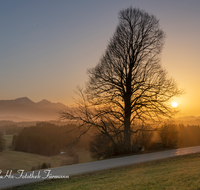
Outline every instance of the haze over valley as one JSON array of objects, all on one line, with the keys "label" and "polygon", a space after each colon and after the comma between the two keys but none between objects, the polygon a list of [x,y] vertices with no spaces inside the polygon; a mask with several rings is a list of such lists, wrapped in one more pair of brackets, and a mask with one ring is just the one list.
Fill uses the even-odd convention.
[{"label": "haze over valley", "polygon": [[[22,98],[18,98],[11,100],[0,100],[0,121],[4,120],[9,121],[17,122],[30,121],[46,121],[59,120],[60,117],[59,112],[64,109],[69,109],[69,107],[60,102],[54,103],[51,102],[45,99],[42,100],[38,102],[33,101],[27,97],[20,97]],[[186,116],[184,117],[176,117],[172,118],[177,124],[192,125],[200,125],[200,116]]]},{"label": "haze over valley", "polygon": [[28,98],[26,97],[21,97],[23,98],[19,98],[12,100],[0,100],[0,120],[9,120],[17,122],[24,121],[41,121],[58,120],[59,118],[59,111],[68,107],[61,103],[53,103],[45,99],[42,100],[38,102],[34,102]]}]

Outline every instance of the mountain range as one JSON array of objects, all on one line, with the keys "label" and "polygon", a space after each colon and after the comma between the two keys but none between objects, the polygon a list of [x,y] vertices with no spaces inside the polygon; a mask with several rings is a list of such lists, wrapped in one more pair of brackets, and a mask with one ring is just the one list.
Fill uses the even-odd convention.
[{"label": "mountain range", "polygon": [[61,103],[53,103],[45,99],[39,102],[34,102],[28,98],[26,97],[23,97],[12,100],[0,100],[0,120],[10,120],[18,122],[19,121],[38,121],[57,120],[59,117],[59,111],[63,109],[68,109],[66,108],[68,107]]},{"label": "mountain range", "polygon": [[[21,97],[23,98],[19,98],[12,100],[0,100],[0,121],[3,120],[8,120],[16,122],[27,121],[46,121],[55,120],[59,119],[59,111],[63,110],[64,109],[68,109],[70,108],[61,103],[53,103],[45,99],[39,102],[34,102],[28,98],[26,97]],[[172,119],[178,124],[178,123],[182,123],[186,125],[200,125],[200,117],[190,116],[186,116],[188,117],[181,117]]]}]

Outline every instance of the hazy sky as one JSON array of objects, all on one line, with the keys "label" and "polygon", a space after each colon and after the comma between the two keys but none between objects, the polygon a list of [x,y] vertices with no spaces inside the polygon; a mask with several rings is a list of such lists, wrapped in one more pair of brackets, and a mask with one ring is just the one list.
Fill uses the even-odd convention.
[{"label": "hazy sky", "polygon": [[178,81],[180,87],[185,89],[186,94],[180,98],[176,99],[181,110],[180,116],[191,115],[200,116],[200,10],[200,0],[130,0],[72,0],[0,0],[0,22],[1,26],[0,35],[0,99],[13,99],[26,96],[35,102],[45,99],[55,102],[61,102],[67,105],[71,104],[75,89],[77,85],[83,86],[87,80],[87,69],[95,66],[106,49],[107,43],[112,36],[118,23],[118,11],[130,6],[143,9],[150,13],[154,14],[160,21],[161,28],[165,31],[167,36],[162,55],[162,65],[168,71],[170,75]]}]

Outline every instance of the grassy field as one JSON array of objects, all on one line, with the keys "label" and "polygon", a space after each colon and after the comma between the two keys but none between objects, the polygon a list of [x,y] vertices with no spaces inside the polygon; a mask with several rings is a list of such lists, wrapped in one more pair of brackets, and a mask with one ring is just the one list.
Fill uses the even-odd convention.
[{"label": "grassy field", "polygon": [[[74,162],[73,158],[66,154],[53,156],[49,157],[47,156],[43,156],[35,154],[25,153],[26,152],[13,151],[8,148],[11,146],[12,140],[12,135],[7,135],[5,136],[6,142],[6,148],[7,149],[2,152],[0,152],[0,168],[3,172],[4,173],[8,170],[13,170],[11,171],[15,172],[20,169],[22,169],[26,171],[30,171],[32,167],[38,167],[36,166],[41,165],[44,163],[51,164],[51,167],[60,167],[60,166],[72,164]],[[82,163],[92,161],[89,151],[82,149],[74,149],[77,154],[79,158],[79,163]]]},{"label": "grassy field", "polygon": [[85,174],[80,175],[72,176],[68,179],[48,180],[41,182],[36,183],[12,188],[8,188],[7,190],[77,190],[79,189],[84,190],[107,189],[118,190],[125,189],[127,190],[132,189],[145,190],[149,189],[156,190],[163,190],[178,189],[182,190],[186,189],[191,190],[195,190],[200,189],[200,154],[193,154],[189,155],[181,156],[160,160],[137,164],[129,166],[122,167]]},{"label": "grassy field", "polygon": [[13,135],[5,135],[6,144],[6,148],[5,146],[6,150],[10,150],[9,149],[12,144],[12,141]]}]

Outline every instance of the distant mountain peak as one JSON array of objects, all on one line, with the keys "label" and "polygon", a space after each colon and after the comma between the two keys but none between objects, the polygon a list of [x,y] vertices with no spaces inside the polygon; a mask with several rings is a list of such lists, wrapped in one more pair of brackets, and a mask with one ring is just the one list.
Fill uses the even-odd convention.
[{"label": "distant mountain peak", "polygon": [[27,97],[18,97],[20,98],[16,98],[15,100],[24,99],[31,100]]},{"label": "distant mountain peak", "polygon": [[42,100],[36,103],[40,104],[43,103],[41,104],[47,103],[51,103],[51,102],[45,99]]},{"label": "distant mountain peak", "polygon": [[18,98],[12,101],[16,102],[20,104],[31,104],[29,103],[33,104],[34,102],[28,98],[26,97],[22,97]]}]

